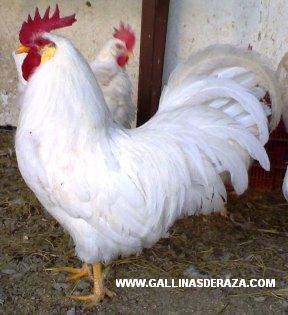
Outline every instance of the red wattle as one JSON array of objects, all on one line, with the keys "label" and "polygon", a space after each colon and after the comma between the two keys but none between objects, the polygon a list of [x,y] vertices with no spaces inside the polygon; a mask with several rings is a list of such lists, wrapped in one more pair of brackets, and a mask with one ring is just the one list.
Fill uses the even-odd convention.
[{"label": "red wattle", "polygon": [[129,59],[126,55],[119,55],[117,58],[117,64],[121,67],[125,66]]},{"label": "red wattle", "polygon": [[37,50],[31,49],[30,50],[27,55],[23,62],[22,67],[22,72],[23,78],[27,81],[35,69],[40,65],[41,61],[41,57],[38,53]]}]

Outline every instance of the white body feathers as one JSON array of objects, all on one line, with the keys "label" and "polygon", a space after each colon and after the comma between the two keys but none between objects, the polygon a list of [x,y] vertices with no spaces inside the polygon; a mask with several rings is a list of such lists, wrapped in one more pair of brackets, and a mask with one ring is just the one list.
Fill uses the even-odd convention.
[{"label": "white body feathers", "polygon": [[[189,58],[187,62],[176,68],[162,94],[159,110],[153,118],[144,125],[136,129],[126,130],[114,123],[90,68],[82,56],[68,40],[46,33],[48,38],[56,44],[57,49],[53,58],[39,67],[30,79],[24,96],[16,138],[17,159],[22,176],[44,206],[71,235],[75,243],[78,256],[85,262],[108,261],[120,255],[132,254],[152,245],[164,235],[177,218],[198,213],[210,213],[223,207],[226,199],[226,193],[221,175],[229,172],[235,191],[239,194],[246,190],[248,182],[246,159],[248,155],[258,160],[265,169],[269,170],[269,161],[263,146],[268,138],[268,112],[259,99],[268,87],[272,97],[274,117],[272,121],[276,126],[278,118],[276,106],[281,108],[281,101],[277,97],[277,83],[272,72],[252,53],[247,54],[229,46],[221,46],[208,49],[198,56]],[[227,58],[228,50],[238,57],[234,60]],[[219,59],[209,58],[215,54]],[[207,56],[199,59],[204,52]]]}]

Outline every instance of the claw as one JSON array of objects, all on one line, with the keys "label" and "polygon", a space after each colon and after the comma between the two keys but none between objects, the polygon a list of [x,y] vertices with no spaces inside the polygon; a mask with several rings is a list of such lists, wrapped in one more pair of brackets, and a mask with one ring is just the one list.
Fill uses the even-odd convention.
[{"label": "claw", "polygon": [[92,308],[98,304],[104,297],[95,295],[96,294],[89,294],[91,295],[86,295],[82,296],[78,295],[74,295],[68,296],[70,298],[76,301],[86,302],[84,306],[84,310],[87,310]]},{"label": "claw", "polygon": [[66,277],[66,280],[69,281],[75,281],[83,277],[90,277],[88,278],[93,279],[92,277],[92,273],[91,268],[87,265],[89,264],[84,263],[82,267],[80,268],[67,267],[63,267],[49,268],[44,270],[55,272],[61,272],[70,273],[71,275]]},{"label": "claw", "polygon": [[105,288],[102,288],[104,289],[100,292],[95,292],[92,294],[86,295],[80,296],[82,295],[72,295],[68,297],[76,301],[86,302],[84,306],[84,310],[87,310],[92,308],[95,306],[105,298],[105,296],[112,298],[116,295],[115,293]]}]

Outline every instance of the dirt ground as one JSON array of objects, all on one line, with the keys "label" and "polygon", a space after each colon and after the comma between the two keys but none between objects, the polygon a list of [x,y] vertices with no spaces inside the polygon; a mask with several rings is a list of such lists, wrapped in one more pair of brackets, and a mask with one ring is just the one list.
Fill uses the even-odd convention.
[{"label": "dirt ground", "polygon": [[[216,215],[191,217],[178,221],[170,231],[170,237],[159,241],[152,249],[146,250],[140,255],[118,260],[106,267],[106,285],[117,294],[112,300],[106,299],[92,311],[85,313],[114,314],[140,314],[151,313],[188,314],[288,314],[288,208],[280,192],[263,193],[250,191],[240,198],[230,196],[228,205],[229,215],[228,219]],[[74,256],[73,245],[58,223],[46,213],[22,180],[18,171],[13,148],[14,130],[0,130],[0,314],[83,314],[83,304],[69,300],[68,295],[89,292],[90,284],[86,279],[72,283],[66,282],[64,274],[57,274],[45,271],[46,268],[65,265],[80,266],[81,262]],[[128,288],[122,289],[115,287],[115,278],[188,278],[186,277],[239,278],[276,278],[276,289],[265,288],[213,289]]]}]

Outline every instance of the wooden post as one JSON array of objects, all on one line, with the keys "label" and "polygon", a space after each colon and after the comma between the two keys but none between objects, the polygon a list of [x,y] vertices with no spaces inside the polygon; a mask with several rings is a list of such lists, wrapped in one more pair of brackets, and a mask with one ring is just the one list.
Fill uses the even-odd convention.
[{"label": "wooden post", "polygon": [[139,79],[138,88],[138,102],[137,125],[140,125],[144,123],[157,111],[159,99],[161,94],[162,82],[166,37],[169,8],[169,0],[142,0],[142,14],[141,31],[140,54]]}]

